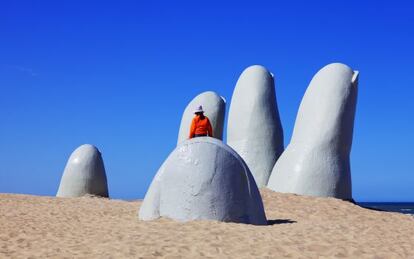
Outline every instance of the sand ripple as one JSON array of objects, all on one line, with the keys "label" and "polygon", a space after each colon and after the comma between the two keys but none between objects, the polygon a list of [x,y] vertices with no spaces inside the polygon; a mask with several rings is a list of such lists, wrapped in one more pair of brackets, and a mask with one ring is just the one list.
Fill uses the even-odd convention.
[{"label": "sand ripple", "polygon": [[276,193],[265,189],[261,190],[270,226],[257,226],[209,221],[201,221],[181,223],[166,219],[149,222],[138,221],[137,214],[140,201],[132,202],[89,197],[77,198],[61,198],[24,195],[0,194],[0,257],[23,258],[65,257],[74,258],[150,258],[154,257],[177,258],[195,258],[199,257],[222,258],[275,258],[279,257],[294,258],[342,258],[414,258],[414,216],[376,211],[361,208],[348,202],[327,198],[318,198]]}]

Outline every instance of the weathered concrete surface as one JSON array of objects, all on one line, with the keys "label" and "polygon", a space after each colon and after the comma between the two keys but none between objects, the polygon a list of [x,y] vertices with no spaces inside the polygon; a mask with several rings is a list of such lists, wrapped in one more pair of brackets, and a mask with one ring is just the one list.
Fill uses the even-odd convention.
[{"label": "weathered concrete surface", "polygon": [[239,78],[233,93],[231,101],[228,119],[227,134],[227,143],[242,157],[249,167],[259,188],[266,186],[273,167],[275,163],[283,151],[284,147],[283,138],[283,132],[278,111],[275,92],[274,79],[271,73],[265,68],[259,65],[255,65],[245,69]]},{"label": "weathered concrete surface", "polygon": [[358,74],[346,65],[338,63],[333,63],[322,68],[313,78],[302,100],[297,116],[291,141],[287,148],[277,162],[274,168],[268,184],[269,188],[275,191],[300,194],[305,195],[333,197],[352,200],[352,191],[350,165],[350,152],[352,143],[354,119],[356,107]]},{"label": "weathered concrete surface", "polygon": [[63,173],[58,191],[56,197],[79,197],[88,194],[100,196],[104,197],[108,197],[108,190],[106,174],[102,157],[100,152],[94,145],[84,144],[77,148],[71,155],[67,163]]},{"label": "weathered concrete surface", "polygon": [[178,137],[177,145],[184,141],[188,139],[191,123],[194,116],[194,111],[198,106],[202,105],[205,112],[204,113],[209,119],[213,129],[213,137],[221,140],[223,137],[223,132],[225,112],[225,102],[224,98],[220,96],[216,93],[211,91],[207,91],[200,94],[195,97],[187,106],[183,113]]},{"label": "weathered concrete surface", "polygon": [[181,221],[200,220],[214,220],[227,222],[246,223],[258,225],[263,225],[267,224],[261,197],[254,180],[247,166],[236,152],[219,140],[208,137],[200,137],[185,141],[174,150],[160,168],[149,188],[139,212],[139,219],[144,220],[151,220],[160,217],[166,217]]}]

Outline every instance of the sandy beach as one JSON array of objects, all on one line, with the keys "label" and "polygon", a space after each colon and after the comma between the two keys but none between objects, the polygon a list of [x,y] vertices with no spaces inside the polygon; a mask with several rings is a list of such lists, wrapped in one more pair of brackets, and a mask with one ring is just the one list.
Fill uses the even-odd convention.
[{"label": "sandy beach", "polygon": [[266,189],[261,189],[269,225],[259,226],[209,221],[198,221],[183,223],[163,219],[147,222],[139,221],[137,215],[140,201],[125,201],[91,197],[73,198],[62,198],[9,194],[0,194],[0,258],[42,258],[46,257],[107,258],[150,258],[154,257],[177,258],[194,258],[199,257],[222,258],[343,258],[414,258],[414,216],[365,209],[351,203],[331,198],[317,198],[272,192]]}]

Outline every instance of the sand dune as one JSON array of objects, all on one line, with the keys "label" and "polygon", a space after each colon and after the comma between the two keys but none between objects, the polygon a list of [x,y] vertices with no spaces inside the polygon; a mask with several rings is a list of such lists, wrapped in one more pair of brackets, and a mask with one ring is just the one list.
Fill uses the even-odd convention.
[{"label": "sand dune", "polygon": [[137,215],[140,201],[132,202],[89,197],[75,198],[62,198],[7,194],[0,194],[0,257],[20,258],[25,257],[117,258],[140,257],[193,258],[197,257],[226,258],[274,258],[278,257],[297,258],[345,257],[352,258],[414,258],[414,216],[376,211],[361,208],[348,202],[330,198],[318,198],[276,193],[262,188],[261,191],[270,225],[262,226],[204,221],[181,223],[166,219],[147,222],[139,221]]}]

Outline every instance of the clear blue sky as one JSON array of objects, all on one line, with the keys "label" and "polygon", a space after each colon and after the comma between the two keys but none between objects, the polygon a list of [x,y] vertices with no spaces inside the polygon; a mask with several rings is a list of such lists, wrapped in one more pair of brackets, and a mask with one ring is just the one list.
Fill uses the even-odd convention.
[{"label": "clear blue sky", "polygon": [[158,168],[175,146],[182,113],[188,102],[199,93],[208,90],[216,91],[230,101],[234,85],[243,69],[254,64],[264,65],[275,74],[277,98],[285,135],[285,144],[289,143],[298,106],[312,76],[323,66],[332,62],[342,62],[361,72],[351,161],[354,198],[358,201],[414,201],[414,115],[414,5],[409,1],[238,1],[231,2],[215,1],[33,1],[4,0],[0,5],[0,192],[55,195],[68,157],[77,146],[86,143],[95,144],[102,152],[106,168],[111,196],[117,198],[142,198]]}]

